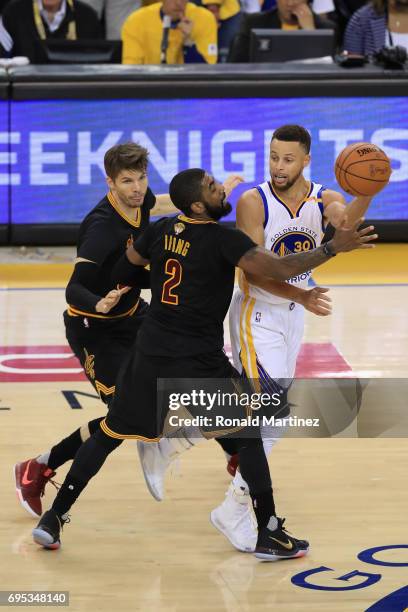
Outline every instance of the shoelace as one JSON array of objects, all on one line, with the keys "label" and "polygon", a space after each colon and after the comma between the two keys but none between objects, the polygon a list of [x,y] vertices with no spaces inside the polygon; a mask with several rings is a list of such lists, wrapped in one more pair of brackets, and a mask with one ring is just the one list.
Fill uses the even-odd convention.
[{"label": "shoelace", "polygon": [[61,488],[62,484],[55,481],[50,478],[44,477],[45,476],[40,476],[41,479],[43,479],[42,487],[40,491],[40,496],[43,497],[45,493],[45,487],[48,482],[49,482],[55,487],[57,491]]}]

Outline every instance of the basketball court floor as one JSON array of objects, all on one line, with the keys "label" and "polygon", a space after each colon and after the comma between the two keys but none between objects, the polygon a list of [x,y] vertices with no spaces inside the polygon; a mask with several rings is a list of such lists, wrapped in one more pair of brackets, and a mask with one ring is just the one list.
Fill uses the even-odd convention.
[{"label": "basketball court floor", "polygon": [[[207,442],[185,454],[167,482],[167,498],[159,504],[149,495],[140,470],[134,443],[126,442],[110,458],[73,509],[71,522],[63,532],[63,547],[58,551],[46,551],[34,545],[29,534],[36,522],[19,506],[14,491],[13,464],[48,450],[59,439],[104,411],[90,384],[84,379],[66,344],[61,316],[64,308],[64,286],[71,271],[72,249],[27,249],[0,249],[0,479],[1,485],[0,538],[1,591],[70,591],[70,610],[190,612],[197,611],[258,612],[269,610],[280,612],[401,612],[408,609],[408,448],[401,420],[387,422],[396,402],[391,393],[379,394],[372,415],[372,438],[345,437],[312,439],[284,438],[274,449],[270,461],[278,514],[287,518],[287,529],[311,542],[311,552],[306,558],[263,564],[249,554],[239,553],[209,524],[209,512],[222,501],[228,482],[223,454],[214,442]],[[331,317],[321,318],[308,314],[304,344],[298,366],[298,376],[382,378],[408,379],[408,245],[378,245],[374,252],[364,251],[337,257],[313,275],[318,284],[330,286],[335,310]],[[48,484],[43,506],[48,507],[56,491]],[[66,470],[60,469],[55,480],[62,482]],[[408,404],[407,398],[398,398],[400,407]]]}]

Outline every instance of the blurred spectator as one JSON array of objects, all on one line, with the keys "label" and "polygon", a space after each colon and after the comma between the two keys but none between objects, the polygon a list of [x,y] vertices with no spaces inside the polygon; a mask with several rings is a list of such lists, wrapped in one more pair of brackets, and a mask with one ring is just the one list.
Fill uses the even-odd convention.
[{"label": "blurred spectator", "polygon": [[386,0],[374,0],[356,11],[351,18],[347,26],[344,39],[344,49],[349,52],[365,55],[371,55],[380,50],[384,46],[400,45],[408,49],[408,0]]},{"label": "blurred spectator", "polygon": [[11,0],[7,4],[0,20],[0,52],[3,51],[3,56],[26,56],[34,63],[46,63],[45,53],[42,54],[37,41],[49,39],[66,39],[70,40],[85,39],[96,39],[101,38],[101,27],[95,11],[90,7],[79,0]]},{"label": "blurred spectator", "polygon": [[205,8],[197,6],[184,0],[163,0],[163,3],[157,3],[141,8],[130,15],[126,20],[122,29],[123,51],[123,64],[159,64],[207,63],[214,64],[217,60],[217,25],[213,14]]},{"label": "blurred spectator", "polygon": [[141,0],[83,0],[97,12],[99,19],[103,18],[105,25],[106,38],[109,40],[121,40],[121,32],[124,22],[129,15],[141,6]]},{"label": "blurred spectator", "polygon": [[243,15],[240,31],[235,37],[231,46],[227,61],[236,62],[249,62],[250,36],[250,31],[255,28],[274,29],[295,30],[302,29],[306,30],[323,29],[334,29],[335,25],[331,21],[324,19],[312,12],[307,0],[277,0],[277,4],[276,8],[269,11]]},{"label": "blurred spectator", "polygon": [[241,8],[238,0],[202,0],[202,5],[204,6],[213,13],[218,25],[218,43],[219,59],[225,59],[232,40],[239,30],[241,18]]}]

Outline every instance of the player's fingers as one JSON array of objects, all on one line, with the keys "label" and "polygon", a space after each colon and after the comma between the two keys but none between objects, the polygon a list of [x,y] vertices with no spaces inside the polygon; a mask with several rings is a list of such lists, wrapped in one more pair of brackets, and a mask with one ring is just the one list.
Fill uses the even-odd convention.
[{"label": "player's fingers", "polygon": [[331,311],[332,309],[332,308],[331,304],[324,302],[319,301],[317,304],[318,307],[325,310]]},{"label": "player's fingers", "polygon": [[[361,226],[365,219],[364,218],[364,217],[362,217],[358,219],[352,224],[350,229],[359,229],[357,228]],[[345,219],[347,218],[346,216]]]},{"label": "player's fingers", "polygon": [[370,225],[372,226],[368,226],[362,229],[358,232],[360,236],[363,236],[367,234],[375,229],[374,226]]},{"label": "player's fingers", "polygon": [[357,248],[363,249],[367,249],[374,248],[377,246],[374,244],[362,244]]},{"label": "player's fingers", "polygon": [[113,292],[111,292],[105,297],[105,301],[106,300],[109,302],[115,301],[120,295],[117,291]]},{"label": "player's fingers", "polygon": [[119,295],[122,295],[130,291],[131,289],[131,287],[130,286],[126,286],[121,288],[118,290]]},{"label": "player's fingers", "polygon": [[360,241],[361,243],[365,243],[370,242],[377,239],[378,238],[378,234],[371,234],[369,235],[360,237]]},{"label": "player's fingers", "polygon": [[329,306],[331,305],[332,301],[330,297],[325,295],[323,295],[317,299],[317,303],[319,303]]},{"label": "player's fingers", "polygon": [[320,306],[315,310],[317,310],[317,314],[319,314],[325,316],[329,315],[332,313],[332,309],[330,308],[325,308],[321,306]]},{"label": "player's fingers", "polygon": [[326,291],[328,291],[328,289],[322,290],[321,291],[319,287],[319,290],[316,290],[314,294],[314,295],[316,298],[317,299],[322,299],[326,301],[331,302],[332,300],[330,296],[326,294]]}]

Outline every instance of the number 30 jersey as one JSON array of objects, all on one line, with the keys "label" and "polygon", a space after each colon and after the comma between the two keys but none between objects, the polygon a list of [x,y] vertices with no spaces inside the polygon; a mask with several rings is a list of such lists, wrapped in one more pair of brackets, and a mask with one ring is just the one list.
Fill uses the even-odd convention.
[{"label": "number 30 jersey", "polygon": [[[320,245],[324,230],[323,219],[324,210],[322,200],[322,193],[325,188],[320,184],[311,182],[308,194],[304,200],[299,204],[297,211],[294,215],[285,203],[274,191],[270,182],[267,181],[256,187],[263,201],[265,217],[264,227],[265,247],[280,256],[312,250]],[[244,277],[241,286],[244,292],[251,297],[274,304],[285,303],[286,299],[275,296],[264,290],[248,284]],[[301,288],[306,288],[312,271],[309,271],[291,278],[288,282]]]}]

